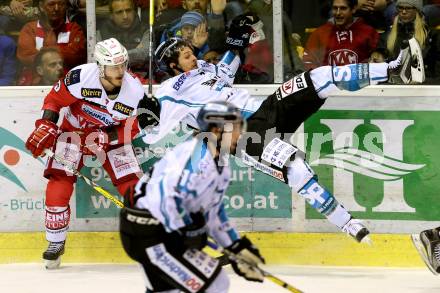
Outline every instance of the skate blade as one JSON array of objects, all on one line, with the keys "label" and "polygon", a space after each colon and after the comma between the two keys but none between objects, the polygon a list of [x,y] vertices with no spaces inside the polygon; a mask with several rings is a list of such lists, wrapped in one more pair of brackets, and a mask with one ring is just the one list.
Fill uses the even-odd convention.
[{"label": "skate blade", "polygon": [[60,266],[61,261],[61,257],[59,257],[55,260],[44,260],[45,267],[47,270],[51,270],[58,269]]},{"label": "skate blade", "polygon": [[411,237],[411,239],[417,251],[421,257],[425,264],[428,268],[434,275],[438,275],[438,274],[432,266],[429,261],[424,247],[422,243],[421,244],[420,235],[418,234],[412,234]]},{"label": "skate blade", "polygon": [[410,63],[411,67],[411,77],[412,83],[423,83],[425,80],[425,75],[423,57],[422,51],[419,44],[415,38],[410,38],[409,43],[411,59],[416,58],[417,62],[416,66],[413,66],[412,62]]},{"label": "skate blade", "polygon": [[366,244],[370,246],[373,246],[373,242],[369,235],[366,235],[361,241],[360,243],[362,244]]}]

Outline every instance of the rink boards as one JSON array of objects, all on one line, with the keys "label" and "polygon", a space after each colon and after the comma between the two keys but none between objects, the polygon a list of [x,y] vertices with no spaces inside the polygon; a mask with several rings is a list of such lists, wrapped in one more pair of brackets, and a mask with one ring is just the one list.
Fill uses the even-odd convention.
[{"label": "rink boards", "polygon": [[[439,114],[440,108],[440,98],[435,96],[438,91],[437,87],[381,87],[375,86],[356,93],[348,93],[335,97],[330,97],[321,110],[310,118],[292,138],[292,142],[308,152],[308,160],[320,179],[355,216],[365,220],[374,233],[390,233],[396,235],[379,235],[380,250],[403,251],[410,247],[406,235],[399,234],[413,233],[439,224],[440,212],[438,197],[440,158],[437,154],[440,144]],[[0,88],[0,106],[2,110],[0,121],[0,232],[34,232],[42,230],[44,205],[43,197],[46,180],[42,178],[45,160],[34,160],[24,149],[24,141],[30,133],[39,114],[42,100],[49,88]],[[260,232],[287,232],[276,234],[279,242],[286,243],[306,253],[307,243],[326,243],[338,237],[337,246],[343,246],[345,236],[341,234],[325,234],[320,241],[320,234],[288,234],[292,232],[337,232],[336,228],[327,223],[300,198],[277,180],[233,162],[233,180],[225,201],[229,213],[240,230]],[[84,182],[79,181],[71,201],[72,215],[71,231],[116,231],[118,210],[106,199],[93,191]],[[185,128],[176,129],[176,135],[150,149],[144,147],[141,140],[135,141],[136,151],[145,168],[171,146],[187,135]],[[84,173],[98,183],[114,191],[100,168],[84,168]],[[276,89],[270,85],[256,88],[248,87],[256,99],[269,95]],[[305,254],[304,259],[319,259],[329,254],[318,250]],[[364,261],[380,263],[382,257],[370,255]],[[407,265],[421,265],[409,252]],[[292,259],[286,256],[277,258],[275,249],[271,257],[275,262]],[[17,234],[5,234],[0,237],[0,250],[3,246],[5,237]],[[32,239],[44,238],[39,234],[26,233]],[[346,259],[356,260],[357,256],[351,255]],[[295,260],[302,264],[301,257],[296,256]],[[83,242],[78,235],[78,246]],[[333,264],[337,260],[329,260],[328,264]],[[29,239],[23,239],[23,244],[28,243]],[[296,255],[292,249],[288,255]]]}]

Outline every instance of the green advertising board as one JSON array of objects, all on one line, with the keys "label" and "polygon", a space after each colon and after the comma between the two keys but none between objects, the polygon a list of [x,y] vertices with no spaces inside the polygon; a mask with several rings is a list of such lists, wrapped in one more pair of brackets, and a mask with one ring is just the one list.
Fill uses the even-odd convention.
[{"label": "green advertising board", "polygon": [[[230,186],[226,193],[225,200],[225,206],[230,216],[238,218],[291,218],[292,202],[290,189],[286,185],[271,177],[265,175],[249,167],[239,166],[232,157],[231,161],[232,177]],[[76,187],[76,214],[77,218],[97,218],[114,217],[117,215],[118,209],[107,199],[94,190],[82,180],[78,180]],[[183,132],[179,132],[176,134],[170,135],[161,142],[152,146],[147,147],[140,138],[136,139],[133,144],[139,160],[144,171],[151,166],[170,148],[188,137],[187,133]],[[118,194],[116,190],[112,185],[110,179],[103,169],[98,167],[83,167],[81,172],[101,186],[108,190],[114,195]]]},{"label": "green advertising board", "polygon": [[[436,127],[439,113],[435,111],[360,111],[322,110],[308,119],[304,125],[309,163],[319,176],[320,181],[332,191],[357,218],[379,220],[419,220],[432,221],[440,219],[440,203],[438,199],[439,188],[437,175],[440,169],[440,158],[436,155],[440,145],[440,136]],[[321,218],[314,210],[307,208],[306,219]]]},{"label": "green advertising board", "polygon": [[[354,216],[362,219],[383,220],[415,220],[434,221],[440,219],[440,204],[437,199],[438,173],[440,169],[440,159],[435,155],[440,145],[440,137],[435,128],[438,112],[432,111],[391,111],[321,110],[306,121],[304,125],[304,132],[308,161],[317,174],[319,179]],[[292,201],[290,189],[284,184],[255,170],[237,165],[232,159],[232,181],[225,200],[225,204],[231,217],[242,218],[280,218],[289,219],[292,215]],[[77,218],[112,217],[116,215],[117,210],[110,202],[95,192],[83,182],[79,181],[77,188]],[[179,142],[185,135],[180,134],[170,138],[172,143],[156,145],[148,149],[139,138],[135,143],[137,154],[143,154],[143,162],[142,166],[144,170],[153,164],[167,148]],[[95,168],[86,169],[82,171],[101,185],[116,193],[102,170]],[[306,205],[305,219],[322,219],[322,216]],[[152,155],[151,150],[155,150],[156,155]]]}]

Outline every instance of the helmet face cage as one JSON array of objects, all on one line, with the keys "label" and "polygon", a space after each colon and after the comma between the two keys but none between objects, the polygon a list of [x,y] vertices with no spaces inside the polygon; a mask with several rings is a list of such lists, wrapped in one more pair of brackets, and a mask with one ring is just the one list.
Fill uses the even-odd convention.
[{"label": "helmet face cage", "polygon": [[239,123],[243,123],[243,119],[239,110],[234,106],[228,103],[224,102],[213,102],[205,105],[200,111],[197,118],[197,121],[199,125],[200,131],[204,132],[209,131],[214,127],[217,127],[225,130],[225,126],[228,124]]}]

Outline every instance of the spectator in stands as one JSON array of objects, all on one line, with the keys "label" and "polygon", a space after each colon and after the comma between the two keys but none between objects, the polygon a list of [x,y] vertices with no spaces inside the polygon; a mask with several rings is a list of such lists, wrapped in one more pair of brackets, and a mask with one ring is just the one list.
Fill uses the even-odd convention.
[{"label": "spectator in stands", "polygon": [[16,60],[15,56],[16,52],[16,45],[13,39],[8,36],[6,36],[4,31],[5,23],[8,20],[5,18],[0,18],[0,86],[6,86],[15,85],[15,81],[17,68]]},{"label": "spectator in stands", "polygon": [[64,76],[63,64],[63,60],[57,48],[48,47],[40,50],[35,59],[35,71],[37,75],[33,82],[33,85],[54,85],[58,80]]},{"label": "spectator in stands", "polygon": [[207,62],[210,63],[217,65],[219,61],[220,61],[223,54],[219,53],[219,52],[214,50],[210,50],[204,54],[202,59]]},{"label": "spectator in stands", "polygon": [[0,2],[0,18],[5,18],[10,21],[3,23],[3,28],[7,28],[9,30],[19,30],[26,23],[30,21],[38,19],[39,13],[38,4],[38,0],[4,0]]},{"label": "spectator in stands", "polygon": [[[179,37],[187,41],[193,45],[194,49],[194,54],[198,59],[202,59],[204,54],[209,51],[209,47],[207,43],[209,32],[208,34],[206,20],[203,15],[195,11],[188,11],[182,16],[180,21],[179,26],[175,31],[169,31],[168,34],[164,34],[162,37],[161,43],[165,41],[171,37]],[[173,32],[173,35],[168,35]]]},{"label": "spectator in stands", "polygon": [[400,48],[404,45],[404,41],[414,37],[420,45],[423,52],[426,78],[426,83],[438,83],[440,71],[440,40],[438,31],[429,29],[423,18],[422,10],[423,8],[423,0],[397,0],[396,7],[398,12],[391,30],[387,36],[386,41],[386,46],[390,54],[391,59],[398,56]]},{"label": "spectator in stands", "polygon": [[365,22],[369,25],[375,28],[376,30],[385,31],[388,29],[384,12],[387,6],[387,0],[358,0],[357,8],[355,14],[356,17],[362,17]]},{"label": "spectator in stands", "polygon": [[67,4],[66,0],[40,0],[39,5],[41,13],[38,20],[27,23],[20,32],[18,42],[17,57],[25,67],[22,73],[21,81],[28,82],[33,80],[32,76],[32,66],[38,53],[42,48],[49,47],[54,47],[58,48],[63,59],[65,71],[85,62],[86,56],[85,38],[82,29],[77,23],[69,21],[66,17],[66,12]]},{"label": "spectator in stands", "polygon": [[[293,31],[292,30],[293,24],[285,11],[283,11],[282,19],[283,25],[283,51],[284,69],[283,67],[284,75],[284,80],[286,81],[295,75],[304,71],[303,65],[298,55],[292,36]],[[270,52],[273,52],[273,46],[274,42],[273,35],[273,7],[272,0],[250,0],[248,6],[248,11],[258,16],[264,24],[263,29]],[[269,74],[271,82],[273,82],[273,67],[265,73]]]},{"label": "spectator in stands", "polygon": [[425,16],[425,20],[429,27],[434,28],[435,28],[440,25],[440,0],[432,0],[427,2],[429,2],[430,3],[423,7],[423,13]]},{"label": "spectator in stands", "polygon": [[353,16],[357,0],[333,0],[332,8],[333,16],[327,23],[317,28],[310,36],[307,42],[303,59],[306,69],[312,69],[324,65],[343,65],[357,63],[367,62],[370,55],[377,46],[379,40],[379,36],[375,29],[364,22],[361,18],[357,18]]},{"label": "spectator in stands", "polygon": [[195,11],[203,15],[207,19],[208,35],[208,40],[207,42],[210,49],[219,50],[225,50],[225,19],[223,13],[225,9],[227,0],[210,0],[209,12],[208,9],[208,0],[182,0],[182,8],[185,10],[169,10],[170,13],[177,13],[172,16],[175,20],[170,22],[164,22],[161,18],[170,18],[165,14],[168,10],[164,11],[155,24],[157,28],[156,33],[156,40],[160,41],[156,45],[156,46],[160,44],[161,37],[164,33],[169,37],[175,35],[175,31],[179,29],[180,25],[180,19],[185,12],[190,11]]},{"label": "spectator in stands", "polygon": [[109,3],[110,18],[103,22],[99,27],[97,33],[97,41],[99,41],[113,37],[117,39],[128,51],[129,59],[129,64],[130,70],[142,78],[148,73],[148,59],[149,33],[148,26],[142,25],[139,17],[136,13],[136,6],[133,0],[110,0]]}]

